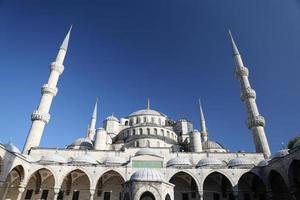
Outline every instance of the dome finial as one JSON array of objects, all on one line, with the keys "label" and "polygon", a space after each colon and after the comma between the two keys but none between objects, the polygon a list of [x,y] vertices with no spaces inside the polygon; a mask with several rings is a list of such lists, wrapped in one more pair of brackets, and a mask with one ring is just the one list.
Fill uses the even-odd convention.
[{"label": "dome finial", "polygon": [[150,107],[150,98],[148,98],[147,101],[147,108],[149,111]]}]

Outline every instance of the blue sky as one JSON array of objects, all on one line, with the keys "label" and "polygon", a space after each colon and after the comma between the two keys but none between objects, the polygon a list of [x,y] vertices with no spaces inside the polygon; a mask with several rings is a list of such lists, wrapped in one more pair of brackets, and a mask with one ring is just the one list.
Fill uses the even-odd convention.
[{"label": "blue sky", "polygon": [[113,112],[118,117],[127,116],[132,112],[146,107],[147,98],[151,98],[151,108],[161,111],[175,120],[184,117],[195,123],[195,128],[199,128],[199,117],[197,99],[201,97],[211,140],[216,140],[232,151],[242,150],[255,151],[251,134],[245,124],[246,115],[244,106],[239,97],[240,91],[239,84],[234,75],[234,65],[227,33],[228,27],[232,30],[246,66],[250,69],[250,80],[257,93],[257,101],[260,112],[266,119],[266,131],[272,152],[282,148],[282,142],[287,143],[289,139],[300,133],[300,86],[299,82],[300,64],[300,0],[285,1],[279,0],[248,0],[243,1],[229,0],[224,1],[212,0],[190,1],[176,0],[158,0],[146,1],[142,0],[64,1],[55,0],[49,1],[28,1],[1,0],[0,5],[0,88],[1,92],[0,105],[0,141],[5,143],[11,140],[22,149],[31,123],[30,114],[38,104],[40,96],[40,87],[48,80],[49,64],[53,61],[58,48],[70,25],[74,25],[65,65],[65,70],[59,81],[59,91],[53,102],[51,110],[51,121],[46,127],[40,146],[49,147],[63,147],[79,137],[84,136],[92,111],[95,100],[99,96],[99,115],[97,126],[102,126],[102,121]]}]

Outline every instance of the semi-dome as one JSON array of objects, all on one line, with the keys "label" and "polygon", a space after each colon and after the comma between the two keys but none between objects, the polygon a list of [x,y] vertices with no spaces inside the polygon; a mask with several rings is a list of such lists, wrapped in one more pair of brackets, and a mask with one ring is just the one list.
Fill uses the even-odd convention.
[{"label": "semi-dome", "polygon": [[116,156],[109,156],[105,158],[103,162],[105,165],[110,166],[118,166],[122,165],[127,162],[124,158]]},{"label": "semi-dome", "polygon": [[40,160],[41,163],[59,163],[63,164],[67,163],[67,159],[60,155],[56,154],[47,154],[43,156],[42,156]]},{"label": "semi-dome", "polygon": [[220,160],[217,158],[212,157],[209,157],[199,160],[196,166],[197,167],[215,166],[221,166],[225,164]]},{"label": "semi-dome", "polygon": [[160,181],[160,182],[164,180],[162,174],[158,171],[154,169],[147,168],[136,171],[131,177],[130,180],[139,181]]},{"label": "semi-dome", "polygon": [[255,164],[248,159],[240,157],[236,157],[238,158],[235,158],[229,161],[228,163],[228,167],[233,167],[246,166],[253,165]]},{"label": "semi-dome", "polygon": [[285,156],[289,154],[289,149],[282,149],[278,151],[278,153],[277,151],[273,157],[274,158],[280,158]]},{"label": "semi-dome", "polygon": [[115,116],[111,115],[112,116],[108,116],[106,119],[106,120],[119,122],[119,121]]},{"label": "semi-dome", "polygon": [[188,167],[192,165],[189,159],[182,157],[177,157],[170,159],[167,163],[167,167]]},{"label": "semi-dome", "polygon": [[5,149],[8,150],[8,151],[13,153],[17,153],[21,154],[20,149],[19,151],[18,147],[16,147],[12,142],[8,142],[10,143],[4,144]]},{"label": "semi-dome", "polygon": [[72,159],[72,162],[78,164],[98,164],[97,160],[92,157],[88,155],[82,155],[77,157],[76,157]]},{"label": "semi-dome", "polygon": [[263,167],[268,165],[269,163],[269,159],[263,159],[265,160],[261,160],[257,165],[259,167]]},{"label": "semi-dome", "polygon": [[93,147],[93,142],[88,138],[79,138],[75,140],[72,144],[67,147],[69,149],[92,149]]},{"label": "semi-dome", "polygon": [[134,112],[129,115],[130,116],[145,115],[151,115],[162,116],[166,117],[166,115],[164,115],[164,114],[154,110],[150,109],[141,109],[143,110],[139,110]]},{"label": "semi-dome", "polygon": [[149,155],[156,156],[160,157],[156,152],[148,148],[143,148],[141,149],[135,153],[135,156],[145,155]]}]

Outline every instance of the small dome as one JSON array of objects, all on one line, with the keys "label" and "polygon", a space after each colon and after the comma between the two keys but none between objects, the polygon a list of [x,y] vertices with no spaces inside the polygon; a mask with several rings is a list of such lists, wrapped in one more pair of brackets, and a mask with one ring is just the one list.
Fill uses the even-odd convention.
[{"label": "small dome", "polygon": [[20,150],[11,142],[10,142],[6,144],[4,144],[6,150],[7,150],[13,153],[17,153],[21,154]]},{"label": "small dome", "polygon": [[49,154],[42,156],[40,162],[45,163],[60,163],[64,164],[68,162],[67,159],[60,155],[56,154]]},{"label": "small dome", "polygon": [[105,158],[103,162],[105,165],[110,166],[119,166],[124,164],[125,162],[126,164],[126,160],[124,158],[116,156],[109,156]]},{"label": "small dome", "polygon": [[92,149],[93,147],[93,142],[88,138],[79,138],[75,140],[72,144],[67,147],[69,149]]},{"label": "small dome", "polygon": [[228,164],[228,167],[235,167],[249,165],[254,165],[251,161],[245,158],[239,157],[236,158],[231,160],[230,160]]},{"label": "small dome", "polygon": [[208,140],[202,143],[203,150],[204,149],[224,149],[224,147],[220,144],[217,142],[209,140]]},{"label": "small dome", "polygon": [[293,145],[293,148],[298,148],[296,147],[300,148],[300,139],[296,140],[298,141]]},{"label": "small dome", "polygon": [[213,165],[218,166],[224,165],[224,163],[220,160],[217,158],[212,157],[208,157],[206,158],[205,158],[199,161],[196,166],[198,167],[213,166]]},{"label": "small dome", "polygon": [[282,149],[277,152],[276,153],[273,157],[274,158],[280,158],[285,156],[289,154],[289,149]]},{"label": "small dome", "polygon": [[109,116],[105,119],[109,121],[114,121],[119,122],[119,121],[115,116],[111,115],[112,116]]},{"label": "small dome", "polygon": [[162,116],[166,117],[167,116],[157,111],[150,109],[141,109],[143,110],[139,110],[130,114],[129,116],[144,115],[151,115]]},{"label": "small dome", "polygon": [[259,167],[263,167],[268,165],[269,163],[269,159],[263,159],[265,160],[261,160],[257,165]]},{"label": "small dome", "polygon": [[163,177],[162,174],[158,171],[153,169],[147,168],[136,171],[131,177],[130,180],[139,181],[158,181],[162,182],[163,181]]},{"label": "small dome", "polygon": [[98,164],[97,160],[92,157],[88,155],[83,155],[76,157],[72,159],[73,164],[74,163],[81,164]]},{"label": "small dome", "polygon": [[172,167],[170,166],[179,167],[187,167],[192,166],[192,165],[189,159],[181,157],[177,157],[170,159],[167,163],[167,167]]},{"label": "small dome", "polygon": [[135,156],[146,155],[150,155],[160,157],[156,152],[148,148],[143,148],[141,149],[135,153]]}]

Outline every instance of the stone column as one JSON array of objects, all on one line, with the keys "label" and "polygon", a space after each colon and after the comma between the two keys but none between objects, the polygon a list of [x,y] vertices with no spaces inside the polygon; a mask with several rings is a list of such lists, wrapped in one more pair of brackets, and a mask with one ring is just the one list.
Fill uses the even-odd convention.
[{"label": "stone column", "polygon": [[23,194],[25,190],[25,188],[23,187],[19,187],[18,189],[18,193],[19,192],[16,200],[21,200]]},{"label": "stone column", "polygon": [[5,200],[6,195],[8,190],[9,184],[4,182],[1,182],[0,185],[1,189],[0,192],[1,190],[0,196],[2,200]]},{"label": "stone column", "polygon": [[59,188],[55,188],[54,191],[54,196],[53,200],[57,200],[60,189]]},{"label": "stone column", "polygon": [[92,189],[90,191],[90,200],[94,200],[94,197],[95,191],[96,190]]}]

